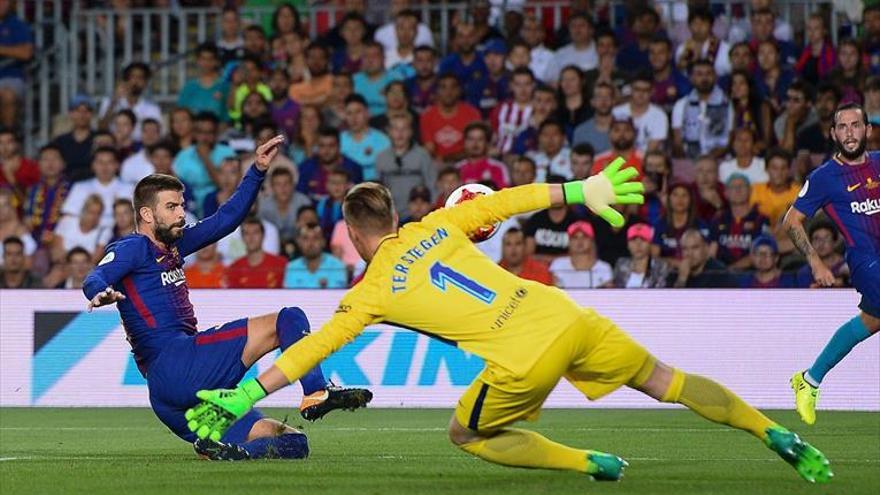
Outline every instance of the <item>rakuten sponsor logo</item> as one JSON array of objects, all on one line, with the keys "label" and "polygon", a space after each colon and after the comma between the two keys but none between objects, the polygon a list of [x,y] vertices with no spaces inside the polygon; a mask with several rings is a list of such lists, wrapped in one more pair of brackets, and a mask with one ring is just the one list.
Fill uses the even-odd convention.
[{"label": "rakuten sponsor logo", "polygon": [[851,202],[851,209],[852,213],[859,213],[867,215],[872,215],[880,213],[880,199],[868,199],[861,202]]}]

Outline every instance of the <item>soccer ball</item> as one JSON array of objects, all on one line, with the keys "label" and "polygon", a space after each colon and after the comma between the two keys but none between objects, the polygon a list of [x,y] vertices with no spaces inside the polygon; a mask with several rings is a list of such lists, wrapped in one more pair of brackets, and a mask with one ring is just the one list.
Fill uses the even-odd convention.
[{"label": "soccer ball", "polygon": [[[444,206],[448,208],[465,201],[471,200],[481,195],[488,195],[494,192],[491,188],[482,184],[474,183],[462,185],[450,194]],[[476,243],[483,242],[491,238],[498,230],[501,222],[497,222],[493,225],[483,226],[469,236],[470,240]]]}]

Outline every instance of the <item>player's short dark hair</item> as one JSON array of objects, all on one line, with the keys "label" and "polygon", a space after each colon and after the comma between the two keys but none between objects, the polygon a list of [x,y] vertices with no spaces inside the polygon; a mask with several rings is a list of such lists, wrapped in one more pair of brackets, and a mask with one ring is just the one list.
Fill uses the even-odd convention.
[{"label": "player's short dark hair", "polygon": [[836,125],[838,116],[840,112],[848,110],[857,110],[861,112],[862,116],[863,124],[867,126],[869,124],[867,112],[865,110],[862,106],[855,102],[848,102],[837,106],[833,114],[832,119],[832,128]]},{"label": "player's short dark hair", "polygon": [[7,245],[17,245],[22,247],[23,250],[24,244],[21,238],[17,236],[13,235],[7,237],[3,239],[2,243],[5,252]]},{"label": "player's short dark hair", "polygon": [[587,155],[595,158],[595,149],[591,144],[587,142],[583,142],[576,145],[571,149],[571,153],[581,155]]},{"label": "player's short dark hair", "polygon": [[108,154],[112,155],[115,161],[119,162],[119,155],[118,151],[114,148],[107,146],[102,146],[95,149],[92,153],[92,161],[94,161],[96,157],[100,154]]},{"label": "player's short dark hair", "polygon": [[91,253],[84,248],[80,246],[76,246],[67,252],[65,259],[68,263],[72,261],[73,257],[77,255],[83,255],[87,257],[87,259],[91,260]]},{"label": "player's short dark hair", "polygon": [[158,193],[162,191],[169,191],[181,192],[185,189],[183,183],[177,178],[173,176],[161,174],[151,174],[140,180],[135,187],[133,197],[135,216],[136,221],[141,220],[140,209],[146,207],[152,209],[155,207]]},{"label": "player's short dark hair", "polygon": [[366,108],[369,108],[366,99],[361,95],[357,93],[353,93],[345,98],[344,104],[347,106],[352,103],[356,103],[360,104]]},{"label": "player's short dark hair", "polygon": [[347,224],[371,234],[385,233],[393,227],[394,205],[390,190],[383,185],[373,182],[364,182],[353,187],[346,195],[342,206],[344,218]]},{"label": "player's short dark hair", "polygon": [[466,137],[470,132],[474,130],[478,130],[482,132],[484,136],[487,141],[491,141],[493,135],[493,131],[490,125],[483,121],[474,121],[469,123],[465,126],[463,135]]},{"label": "player's short dark hair", "polygon": [[769,165],[771,160],[778,158],[783,159],[790,165],[792,160],[792,155],[788,151],[783,148],[779,147],[771,147],[765,154],[765,168]]},{"label": "player's short dark hair", "polygon": [[242,223],[242,232],[244,225],[256,225],[259,227],[261,235],[265,235],[265,228],[261,220],[253,215],[249,215],[251,216],[246,217]]}]

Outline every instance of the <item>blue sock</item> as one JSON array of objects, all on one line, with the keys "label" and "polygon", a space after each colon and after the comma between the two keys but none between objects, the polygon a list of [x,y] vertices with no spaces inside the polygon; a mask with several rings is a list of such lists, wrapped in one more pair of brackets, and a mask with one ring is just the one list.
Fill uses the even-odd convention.
[{"label": "blue sock", "polygon": [[308,441],[305,434],[297,433],[288,433],[273,437],[265,437],[256,439],[239,445],[246,450],[252,459],[268,458],[271,459],[299,459],[308,457],[309,453]]},{"label": "blue sock", "polygon": [[[282,352],[307,335],[310,329],[310,324],[303,311],[297,307],[286,307],[279,312],[276,323],[276,330]],[[303,395],[308,395],[326,388],[327,382],[319,365],[310,371],[299,380],[303,390]]]},{"label": "blue sock", "polygon": [[827,373],[838,363],[859,343],[871,335],[860,316],[856,316],[841,326],[835,333],[817,358],[812,366],[804,375],[806,380],[816,387],[821,383]]}]

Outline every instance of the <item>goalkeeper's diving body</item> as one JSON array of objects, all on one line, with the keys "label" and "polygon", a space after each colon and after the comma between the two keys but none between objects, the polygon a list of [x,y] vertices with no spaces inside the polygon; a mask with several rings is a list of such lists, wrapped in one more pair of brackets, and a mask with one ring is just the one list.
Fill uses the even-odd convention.
[{"label": "goalkeeper's diving body", "polygon": [[355,185],[343,202],[343,213],[353,244],[369,265],[363,280],[345,295],[332,318],[319,331],[305,337],[284,352],[269,370],[233,390],[207,390],[197,393],[202,403],[186,412],[190,429],[202,438],[217,438],[250,410],[255,402],[297,379],[317,363],[357,336],[366,326],[381,322],[419,331],[482,357],[487,365],[460,399],[449,426],[450,441],[470,454],[502,465],[578,471],[603,480],[619,480],[627,463],[615,455],[561,445],[531,431],[511,427],[516,421],[537,419],[542,404],[562,376],[591,400],[596,400],[625,384],[661,401],[682,404],[708,419],[750,432],[795,467],[801,476],[810,481],[829,481],[830,467],[823,454],[749,405],[725,387],[705,377],[685,373],[659,361],[611,321],[588,308],[580,307],[561,290],[518,278],[493,263],[470,242],[467,234],[511,216],[563,204],[585,204],[612,225],[623,225],[623,218],[610,204],[643,202],[641,183],[630,181],[637,175],[634,168],[619,170],[624,160],[618,159],[601,173],[582,181],[563,184],[533,184],[507,189],[431,213],[421,221],[400,228],[389,190],[376,183]]},{"label": "goalkeeper's diving body", "polygon": [[[186,256],[225,237],[238,227],[253,205],[268,168],[285,138],[278,136],[257,148],[255,160],[236,191],[213,215],[193,225],[184,226],[183,185],[177,178],[159,174],[147,176],[138,183],[133,194],[138,231],[108,246],[107,254],[85,280],[83,291],[89,300],[89,308],[116,303],[139,370],[147,380],[152,408],[159,419],[176,435],[192,443],[200,457],[215,460],[238,460],[260,458],[303,458],[309,454],[307,436],[253,409],[219,439],[198,439],[187,427],[184,411],[198,402],[194,393],[203,388],[236,386],[254,362],[276,348],[287,349],[309,333],[309,323],[300,307],[287,307],[276,313],[233,321],[202,332],[196,332],[197,325],[182,266]],[[308,420],[318,419],[333,409],[352,409],[365,406],[372,396],[368,390],[339,388],[329,383],[317,365],[303,372],[300,379],[304,396],[300,407],[302,416]]]}]

